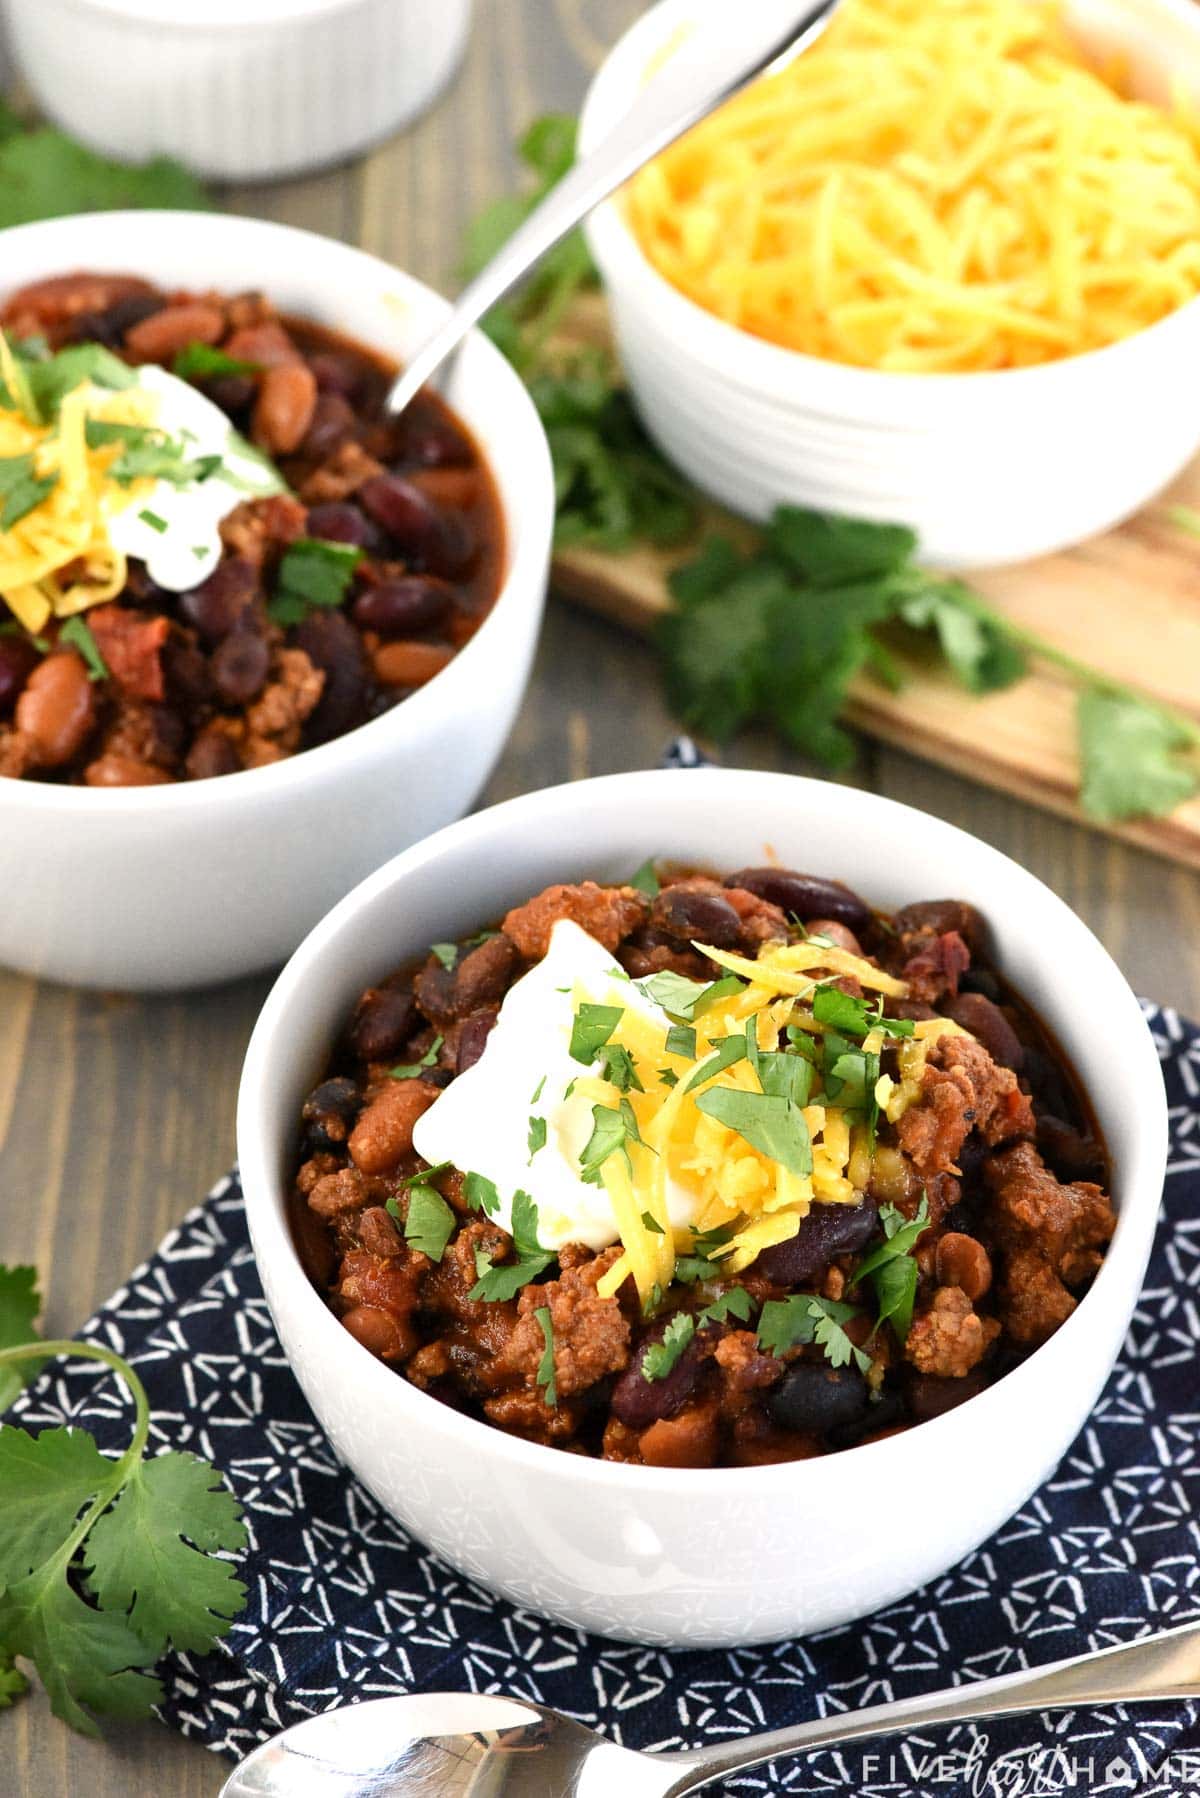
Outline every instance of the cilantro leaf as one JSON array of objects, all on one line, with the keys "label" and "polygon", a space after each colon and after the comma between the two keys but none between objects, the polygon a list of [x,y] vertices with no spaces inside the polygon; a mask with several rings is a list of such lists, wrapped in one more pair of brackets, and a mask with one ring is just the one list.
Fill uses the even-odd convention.
[{"label": "cilantro leaf", "polygon": [[644,1227],[652,1233],[661,1236],[665,1235],[664,1226],[648,1211],[642,1211],[641,1216],[641,1221]]},{"label": "cilantro leaf", "polygon": [[573,1059],[585,1065],[594,1062],[600,1050],[609,1040],[624,1015],[622,1007],[583,1002],[574,1014],[568,1052]]},{"label": "cilantro leaf", "polygon": [[58,634],[58,641],[72,646],[79,651],[87,666],[89,678],[93,681],[109,678],[110,672],[95,640],[93,633],[82,614],[76,614],[61,625]]},{"label": "cilantro leaf", "polygon": [[214,377],[254,375],[262,368],[259,363],[233,357],[217,347],[193,340],[177,352],[172,363],[172,372],[178,377],[192,381]]},{"label": "cilantro leaf", "polygon": [[766,1156],[800,1177],[811,1175],[813,1164],[811,1137],[801,1110],[791,1099],[771,1094],[759,1094],[728,1088],[715,1088],[699,1095],[695,1101],[698,1109],[733,1130]]},{"label": "cilantro leaf", "polygon": [[628,884],[649,897],[656,897],[661,890],[654,859],[649,857],[631,877]]},{"label": "cilantro leaf", "polygon": [[695,1321],[689,1313],[679,1312],[668,1322],[661,1340],[648,1346],[642,1355],[641,1368],[644,1379],[654,1382],[664,1379],[673,1370],[695,1334]]},{"label": "cilantro leaf", "polygon": [[776,1051],[760,1053],[757,1060],[756,1070],[763,1093],[788,1100],[798,1108],[809,1104],[815,1082],[815,1068],[806,1058],[795,1052]]},{"label": "cilantro leaf", "polygon": [[698,1322],[702,1325],[709,1322],[726,1322],[732,1317],[744,1322],[748,1322],[753,1313],[754,1301],[744,1287],[734,1287],[722,1294],[699,1313]]},{"label": "cilantro leaf", "polygon": [[[456,1223],[455,1214],[442,1196],[430,1184],[411,1185],[409,1192],[407,1215],[404,1222],[404,1233],[406,1241],[413,1249],[428,1256],[434,1263],[440,1263]],[[394,1201],[388,1201],[389,1211]]]},{"label": "cilantro leaf", "polygon": [[149,1659],[146,1649],[128,1621],[120,1613],[93,1608],[69,1585],[65,1566],[51,1562],[48,1570],[40,1570],[15,1583],[0,1598],[0,1642],[7,1657],[21,1656],[33,1663],[44,1685],[54,1714],[82,1733],[95,1736],[100,1732],[89,1711],[129,1719],[147,1716],[162,1696],[159,1681],[135,1670]]},{"label": "cilantro leaf", "polygon": [[857,1314],[852,1307],[839,1305],[832,1301],[815,1298],[811,1305],[817,1309],[814,1319],[814,1340],[824,1351],[826,1358],[835,1369],[848,1365],[853,1360],[860,1372],[866,1373],[871,1366],[871,1356],[852,1342],[845,1329],[845,1322]]},{"label": "cilantro leaf", "polygon": [[714,1045],[713,1051],[696,1067],[682,1090],[686,1093],[714,1078],[722,1072],[745,1058],[747,1049],[747,1039],[745,1034],[731,1034],[722,1038]]},{"label": "cilantro leaf", "polygon": [[[592,1106],[593,1131],[580,1155],[580,1177],[585,1183],[602,1184],[601,1169],[603,1164],[612,1154],[619,1153],[624,1156],[627,1167],[631,1167],[626,1146],[628,1132],[625,1118],[620,1110],[599,1103]],[[628,1107],[628,1101],[621,1101],[622,1105]]]},{"label": "cilantro leaf", "polygon": [[528,1125],[527,1145],[530,1163],[536,1154],[546,1145],[548,1132],[547,1119],[542,1116],[531,1116]]},{"label": "cilantro leaf", "polygon": [[899,601],[898,615],[910,628],[935,630],[941,651],[951,670],[968,690],[978,695],[1003,690],[1027,673],[1026,655],[998,623],[975,607],[970,589],[962,582],[921,576],[913,593]]},{"label": "cilantro leaf", "polygon": [[98,1519],[87,1538],[88,1587],[104,1611],[125,1613],[144,1650],[143,1661],[158,1659],[169,1644],[178,1650],[202,1653],[227,1632],[245,1602],[246,1590],[228,1561],[214,1558],[216,1551],[238,1551],[248,1541],[239,1505],[212,1466],[189,1453],[171,1451],[137,1465],[111,1508]]},{"label": "cilantro leaf", "polygon": [[500,1200],[497,1188],[491,1180],[475,1172],[468,1172],[465,1177],[464,1190],[467,1203],[470,1209],[481,1211],[490,1217],[500,1209]]},{"label": "cilantro leaf", "polygon": [[[662,1007],[674,1021],[688,1023],[704,1014],[723,998],[742,992],[745,983],[731,973],[707,984],[694,981],[671,970],[663,970],[637,983],[644,993]],[[691,1054],[695,1053],[693,1031]]]},{"label": "cilantro leaf", "polygon": [[826,1356],[834,1367],[846,1366],[852,1358],[864,1373],[870,1365],[870,1357],[852,1343],[845,1332],[845,1325],[860,1314],[853,1305],[808,1294],[797,1294],[783,1300],[768,1301],[762,1306],[756,1338],[762,1348],[778,1357],[794,1347],[815,1342],[824,1349]]},{"label": "cilantro leaf", "polygon": [[859,1262],[852,1277],[854,1282],[870,1280],[878,1308],[876,1329],[889,1320],[900,1341],[906,1340],[911,1323],[919,1273],[914,1253],[917,1242],[929,1225],[930,1218],[927,1200],[923,1194],[916,1216],[911,1221],[891,1205],[881,1207],[880,1218],[885,1238]]},{"label": "cilantro leaf", "polygon": [[209,204],[205,189],[179,163],[162,156],[140,165],[124,165],[95,154],[56,129],[46,128],[8,136],[0,142],[0,228],[50,217],[133,208],[206,210]]},{"label": "cilantro leaf", "polygon": [[451,971],[455,968],[459,955],[459,950],[457,945],[453,943],[439,942],[431,945],[430,952],[445,970]]},{"label": "cilantro leaf", "polygon": [[633,1090],[644,1091],[644,1085],[639,1075],[631,1051],[620,1045],[607,1044],[600,1052],[603,1078],[623,1093]]},{"label": "cilantro leaf", "polygon": [[0,1427],[0,1586],[13,1586],[43,1564],[70,1532],[80,1514],[113,1475],[113,1463],[101,1454],[87,1431],[63,1428],[45,1429],[35,1436],[14,1425]]},{"label": "cilantro leaf", "polygon": [[549,1307],[540,1307],[534,1311],[534,1315],[542,1331],[545,1347],[536,1371],[536,1383],[543,1388],[546,1405],[557,1407],[557,1392],[555,1374],[554,1346],[554,1333],[552,1315]]},{"label": "cilantro leaf", "polygon": [[475,1255],[477,1282],[468,1295],[471,1301],[504,1302],[510,1300],[549,1266],[554,1257],[550,1254],[529,1258],[522,1258],[510,1263],[494,1264],[489,1255],[477,1248]]},{"label": "cilantro leaf", "polygon": [[795,506],[779,506],[763,531],[767,546],[782,563],[807,580],[827,587],[858,583],[891,574],[907,566],[916,550],[918,538],[909,527],[841,516]]},{"label": "cilantro leaf", "polygon": [[[0,1348],[13,1347],[30,1341],[35,1335],[34,1323],[43,1303],[37,1285],[36,1270],[31,1266],[0,1266]],[[32,1360],[14,1365],[0,1367],[0,1414],[8,1409],[24,1386],[35,1377],[42,1363]]]},{"label": "cilantro leaf", "polygon": [[275,593],[267,608],[273,621],[285,627],[301,623],[312,609],[337,609],[346,598],[356,569],[365,554],[358,546],[314,538],[300,538],[289,546],[280,562]]},{"label": "cilantro leaf", "polygon": [[429,1048],[417,1063],[402,1064],[388,1070],[388,1077],[395,1080],[405,1080],[418,1077],[426,1070],[435,1066],[444,1040],[440,1034],[434,1038]]},{"label": "cilantro leaf", "polygon": [[0,459],[0,498],[3,502],[0,512],[0,531],[8,531],[44,501],[57,485],[59,478],[57,470],[42,478],[36,474],[33,452]]},{"label": "cilantro leaf", "polygon": [[875,1028],[892,1037],[905,1038],[914,1035],[915,1025],[910,1019],[887,1019],[867,999],[854,997],[833,986],[817,987],[812,1000],[813,1017],[819,1022],[832,1026],[835,1030],[862,1038]]},{"label": "cilantro leaf", "polygon": [[668,1053],[690,1060],[695,1060],[697,1053],[697,1034],[695,1028],[685,1025],[672,1025],[666,1035],[665,1048]]},{"label": "cilantro leaf", "polygon": [[[519,1189],[514,1195],[512,1207],[512,1224],[511,1233],[517,1253],[524,1258],[540,1257],[546,1254],[538,1238],[539,1218],[536,1204],[528,1193]],[[548,1260],[554,1257],[547,1255]]]},{"label": "cilantro leaf", "polygon": [[1195,748],[1200,738],[1190,736],[1184,725],[1152,704],[1133,696],[1093,689],[1080,695],[1077,716],[1082,773],[1081,806],[1090,817],[1107,822],[1142,815],[1165,816],[1200,790],[1200,767],[1180,760],[1180,752]]}]

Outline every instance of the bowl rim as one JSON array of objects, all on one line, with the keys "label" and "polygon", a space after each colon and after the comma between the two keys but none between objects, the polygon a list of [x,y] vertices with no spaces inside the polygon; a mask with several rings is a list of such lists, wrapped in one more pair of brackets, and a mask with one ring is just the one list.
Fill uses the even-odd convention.
[{"label": "bowl rim", "polygon": [[[1019,403],[1055,404],[1055,395],[1037,389],[1085,382],[1117,370],[1147,344],[1200,317],[1200,294],[1124,338],[1072,355],[1025,367],[968,371],[908,371],[871,369],[779,345],[719,318],[670,282],[651,262],[627,222],[619,193],[598,206],[585,223],[585,233],[606,284],[639,286],[641,304],[662,314],[660,327],[690,360],[702,363],[723,382],[756,394],[765,392],[778,409],[820,410],[823,398],[831,405],[894,403],[898,396],[919,392],[923,407],[959,407],[1002,396]],[[638,68],[644,69],[678,15],[695,11],[696,0],[655,0],[614,43],[594,75],[580,110],[578,140],[581,156],[597,146],[617,111],[615,96],[630,92]],[[1148,13],[1158,12],[1195,38],[1200,88],[1200,11],[1191,0],[1140,0]]]},{"label": "bowl rim", "polygon": [[[519,499],[506,500],[498,475],[498,449],[470,427],[495,481],[505,536],[505,567],[495,600],[477,630],[443,669],[396,707],[329,741],[268,764],[209,779],[124,788],[101,788],[17,779],[0,779],[0,806],[58,814],[151,819],[211,806],[217,794],[228,803],[252,805],[281,800],[305,779],[317,780],[343,772],[361,755],[385,747],[388,738],[420,737],[429,711],[451,696],[454,684],[482,662],[504,619],[541,590],[555,511],[553,467],[544,428],[526,387],[501,351],[477,328],[463,345],[510,388],[504,424],[516,451],[506,464],[521,491]],[[0,230],[0,250],[44,237],[51,244],[62,238],[69,252],[73,233],[86,220],[92,229],[100,216],[118,245],[128,241],[153,245],[156,227],[212,237],[245,238],[248,248],[257,243],[258,266],[269,269],[271,244],[285,241],[307,254],[311,267],[327,269],[332,259],[364,278],[385,282],[389,293],[449,312],[451,304],[431,286],[370,252],[301,227],[239,214],[162,209],[67,215]],[[129,261],[154,262],[142,248]],[[4,295],[13,289],[11,281],[3,280]]]},{"label": "bowl rim", "polygon": [[[949,1441],[961,1412],[982,1423],[982,1405],[997,1416],[1023,1392],[1036,1405],[1052,1363],[1066,1363],[1101,1298],[1134,1275],[1137,1301],[1159,1214],[1168,1143],[1167,1102],[1157,1054],[1138,1001],[1108,951],[1065,901],[1011,857],[954,825],[874,792],[774,771],[708,767],[619,773],[535,790],[472,813],[401,852],[350,891],[305,938],[281,971],[258,1016],[244,1059],[237,1102],[237,1145],[247,1219],[256,1261],[273,1257],[269,1285],[282,1280],[303,1317],[306,1344],[335,1363],[344,1356],[356,1390],[372,1404],[397,1404],[397,1417],[418,1429],[432,1425],[465,1452],[488,1453],[523,1473],[598,1480],[601,1490],[699,1497],[714,1481],[727,1497],[748,1480],[789,1493],[802,1481],[838,1480],[845,1465],[881,1479],[911,1451],[911,1439]],[[399,895],[408,877],[478,836],[509,826],[534,830],[586,805],[588,794],[639,804],[671,800],[682,781],[691,792],[732,809],[749,788],[778,792],[781,801],[844,804],[861,815],[867,828],[884,814],[900,825],[935,830],[948,845],[964,846],[1059,916],[1108,986],[1115,1031],[1131,1025],[1128,1077],[1136,1136],[1123,1177],[1127,1192],[1105,1260],[1075,1312],[1022,1363],[966,1403],[914,1427],[836,1454],[763,1466],[678,1469],[628,1465],[532,1443],[443,1405],[373,1357],[346,1333],[309,1280],[300,1262],[283,1207],[272,1195],[271,1146],[259,1120],[269,1093],[264,1080],[293,1034],[289,1021],[302,1002],[308,969],[337,952],[343,936],[355,936],[359,915],[384,894]]]}]

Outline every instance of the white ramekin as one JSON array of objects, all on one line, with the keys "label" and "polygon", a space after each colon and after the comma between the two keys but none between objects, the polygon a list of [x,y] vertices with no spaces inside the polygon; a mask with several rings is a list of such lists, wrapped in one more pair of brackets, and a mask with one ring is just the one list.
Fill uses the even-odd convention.
[{"label": "white ramekin", "polygon": [[[0,963],[72,984],[146,990],[180,988],[226,979],[281,962],[336,899],[390,855],[466,811],[489,776],[521,702],[541,617],[553,524],[553,479],[544,432],[528,395],[506,359],[478,333],[467,341],[450,374],[446,396],[474,433],[498,483],[507,539],[507,566],[498,600],[478,632],[442,672],[403,703],[355,731],[279,763],[203,781],[109,790],[0,778]],[[401,359],[444,315],[448,304],[431,290],[370,255],[304,231],[230,215],[134,212],[52,220],[0,233],[3,293],[40,277],[87,267],[137,273],[166,284],[230,292],[261,286],[282,309],[308,315]]]},{"label": "white ramekin", "polygon": [[[642,253],[616,200],[596,210],[586,230],[604,281],[620,353],[646,426],[665,452],[697,485],[739,513],[761,519],[782,502],[910,525],[919,533],[922,556],[931,564],[967,568],[1022,560],[1063,547],[1112,526],[1158,492],[1200,448],[1200,414],[1186,373],[1200,360],[1200,299],[1125,341],[1073,358],[1028,369],[957,375],[894,374],[860,369],[790,351],[743,332],[700,308],[662,277]],[[1065,0],[1065,16],[1091,44],[1124,51],[1139,92],[1162,97],[1169,77],[1200,95],[1200,9],[1190,0]],[[707,0],[663,0],[640,17],[607,58],[587,95],[580,126],[581,152],[593,148],[627,109],[654,57],[683,24],[702,15]]]},{"label": "white ramekin", "polygon": [[172,154],[205,178],[236,180],[292,176],[346,159],[405,124],[429,103],[457,65],[468,37],[472,0],[203,0],[7,0],[14,57],[45,113],[92,148],[127,161]]},{"label": "white ramekin", "polygon": [[[616,775],[530,794],[472,816],[402,854],[346,898],[297,950],[266,1002],[247,1053],[238,1106],[238,1147],[250,1230],[269,1305],[292,1368],[339,1455],[395,1517],[457,1568],[516,1602],[601,1634],[668,1646],[741,1645],[819,1630],[866,1614],[942,1572],[998,1528],[1051,1472],[1089,1414],[1119,1350],[1143,1277],[1160,1202],[1166,1150],[1166,1098],[1153,1044],[1134,997],[1104,948],[1060,899],[1010,859],[948,824],[867,792],[773,773],[703,770]],[[959,1408],[904,1433],[818,1460],[746,1469],[665,1470],[606,1463],[524,1442],[439,1404],[360,1348],[326,1307],[303,1273],[284,1216],[300,1111],[360,990],[436,940],[465,936],[553,881],[623,879],[650,854],[729,869],[774,855],[785,864],[842,877],[882,907],[951,894],[977,903],[992,923],[1000,963],[1063,1043],[1092,1099],[1112,1152],[1118,1230],[1092,1289],[1060,1331],[1021,1367]]]}]

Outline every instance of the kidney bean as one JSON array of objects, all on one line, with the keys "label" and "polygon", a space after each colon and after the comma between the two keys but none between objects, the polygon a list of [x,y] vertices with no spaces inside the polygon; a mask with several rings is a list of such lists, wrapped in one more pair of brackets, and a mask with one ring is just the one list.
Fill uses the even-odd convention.
[{"label": "kidney bean", "polygon": [[917,1375],[910,1380],[907,1393],[910,1412],[914,1422],[924,1422],[941,1415],[980,1393],[989,1383],[988,1375],[975,1371],[958,1377],[945,1377],[934,1375]]},{"label": "kidney bean", "polygon": [[981,913],[973,906],[961,900],[949,899],[914,902],[895,913],[894,923],[902,935],[920,932],[937,935],[955,932],[960,935],[974,954],[980,952],[986,944],[987,929]]},{"label": "kidney bean", "polygon": [[238,557],[227,557],[219,563],[210,576],[198,586],[179,595],[178,608],[182,617],[209,643],[218,641],[227,635],[239,621],[258,589],[258,572],[251,562]]},{"label": "kidney bean", "polygon": [[309,1095],[301,1109],[309,1153],[333,1150],[346,1141],[362,1103],[362,1091],[356,1082],[346,1077],[336,1077],[322,1082]]},{"label": "kidney bean", "polygon": [[266,682],[270,667],[270,648],[265,638],[255,629],[238,628],[231,632],[218,644],[211,659],[211,671],[214,684],[221,699],[234,706],[245,706],[260,693]]},{"label": "kidney bean", "polygon": [[812,919],[821,918],[838,922],[853,930],[861,930],[870,920],[871,914],[868,906],[856,893],[842,882],[775,867],[744,868],[724,880],[725,887],[741,887],[780,907],[784,912],[806,924]]},{"label": "kidney bean", "polygon": [[1093,1181],[1104,1185],[1106,1177],[1105,1161],[1100,1146],[1091,1135],[1081,1131],[1053,1114],[1045,1113],[1037,1118],[1036,1144],[1043,1158],[1057,1176],[1069,1183],[1076,1181]]},{"label": "kidney bean", "polygon": [[323,611],[312,614],[295,629],[295,642],[326,676],[320,700],[304,726],[307,744],[322,743],[342,734],[365,720],[367,711],[368,671],[366,652],[359,634],[341,612]]},{"label": "kidney bean", "polygon": [[319,351],[308,358],[320,392],[352,402],[358,394],[362,383],[362,371],[360,365],[351,358],[336,351]]},{"label": "kidney bean", "polygon": [[299,350],[283,326],[274,320],[240,326],[233,332],[223,347],[232,358],[257,364],[263,370],[301,360]]},{"label": "kidney bean", "polygon": [[878,1227],[878,1215],[875,1206],[866,1200],[854,1205],[814,1203],[808,1215],[801,1220],[797,1234],[789,1240],[772,1246],[761,1253],[754,1264],[756,1271],[774,1283],[785,1286],[806,1285],[818,1279],[837,1256],[856,1252],[864,1247]]},{"label": "kidney bean", "polygon": [[516,948],[507,936],[499,933],[459,957],[452,969],[446,969],[436,957],[430,956],[415,980],[417,1001],[425,1015],[441,1024],[464,1017],[484,1004],[499,1004],[511,981],[518,959]]},{"label": "kidney bean", "polygon": [[671,1371],[662,1380],[648,1381],[642,1373],[642,1361],[646,1348],[663,1337],[669,1318],[663,1318],[656,1323],[635,1349],[628,1367],[616,1380],[610,1402],[611,1413],[622,1423],[635,1430],[643,1430],[657,1421],[671,1417],[683,1407],[694,1394],[706,1361],[707,1345],[694,1337]]},{"label": "kidney bean", "polygon": [[349,1137],[349,1154],[361,1172],[368,1174],[387,1174],[395,1172],[399,1164],[412,1150],[412,1134],[417,1120],[437,1099],[440,1088],[422,1078],[387,1084],[361,1114]]},{"label": "kidney bean", "polygon": [[308,534],[313,537],[354,545],[377,554],[384,546],[383,534],[358,506],[348,501],[328,501],[312,507],[308,515]]},{"label": "kidney bean", "polygon": [[192,779],[207,779],[240,771],[243,766],[236,745],[225,732],[214,729],[206,729],[198,733],[187,755],[185,766],[187,776]]},{"label": "kidney bean", "polygon": [[144,565],[136,561],[130,561],[127,568],[126,585],[121,597],[122,607],[166,613],[172,608],[176,595],[161,587],[152,579]]},{"label": "kidney bean", "polygon": [[453,605],[454,591],[448,584],[434,577],[413,575],[386,581],[364,589],[353,603],[352,616],[361,629],[374,631],[386,638],[406,637],[432,629],[444,622]]},{"label": "kidney bean", "polygon": [[389,1312],[375,1307],[360,1305],[348,1312],[342,1319],[343,1326],[353,1338],[377,1358],[390,1363],[405,1357],[412,1353],[416,1340],[415,1334],[409,1326],[403,1325]]},{"label": "kidney bean", "polygon": [[124,344],[128,353],[141,361],[166,363],[190,343],[216,344],[224,333],[225,321],[221,307],[202,301],[188,301],[166,306],[136,323],[125,332]]},{"label": "kidney bean", "polygon": [[13,636],[0,637],[0,717],[11,713],[28,678],[40,659],[38,650],[27,639]]},{"label": "kidney bean", "polygon": [[1022,1073],[1039,1108],[1058,1117],[1069,1118],[1075,1114],[1077,1108],[1061,1073],[1053,1061],[1040,1049],[1024,1046]]},{"label": "kidney bean", "polygon": [[439,507],[469,510],[477,503],[480,494],[481,474],[476,467],[443,467],[417,469],[411,476],[413,483]]},{"label": "kidney bean", "polygon": [[172,777],[161,768],[131,756],[108,751],[88,764],[83,775],[85,784],[94,787],[133,787],[169,783]]},{"label": "kidney bean", "polygon": [[13,327],[15,336],[27,335],[22,314],[33,314],[30,327],[39,329],[66,321],[84,313],[103,313],[122,299],[132,296],[148,296],[154,292],[149,283],[139,277],[76,272],[47,278],[27,285],[12,295],[6,303],[6,315],[19,321],[22,328]]},{"label": "kidney bean", "polygon": [[434,404],[418,395],[399,421],[393,455],[409,464],[428,468],[470,465],[475,459],[471,443],[463,431]]},{"label": "kidney bean", "polygon": [[396,640],[381,645],[374,653],[372,660],[376,678],[386,686],[417,688],[425,684],[448,665],[453,658],[453,651],[446,646],[419,641]]},{"label": "kidney bean", "polygon": [[263,376],[252,419],[253,440],[274,455],[286,455],[298,450],[313,421],[318,400],[315,376],[305,363],[297,361],[268,368]]},{"label": "kidney bean", "polygon": [[934,1266],[938,1285],[959,1287],[973,1303],[985,1295],[992,1284],[992,1267],[987,1251],[977,1239],[964,1233],[949,1231],[938,1239],[935,1250]]},{"label": "kidney bean", "polygon": [[1005,1013],[989,998],[977,992],[961,992],[944,1000],[942,1007],[944,1013],[974,1036],[998,1064],[1019,1072],[1023,1065],[1024,1048]]},{"label": "kidney bean", "polygon": [[49,654],[31,673],[15,707],[16,728],[33,741],[40,766],[51,767],[63,766],[79,752],[95,724],[97,709],[95,691],[82,658],[73,650]]},{"label": "kidney bean", "polygon": [[799,1361],[789,1367],[781,1383],[771,1392],[767,1402],[771,1416],[781,1427],[797,1431],[823,1433],[835,1427],[844,1427],[857,1422],[865,1411],[868,1403],[868,1386],[856,1368],[833,1369],[828,1364]]},{"label": "kidney bean", "polygon": [[416,1021],[416,1006],[411,989],[407,986],[367,988],[360,998],[348,1034],[348,1042],[353,1055],[364,1061],[380,1061],[398,1053],[410,1036]]},{"label": "kidney bean", "polygon": [[236,421],[243,419],[256,399],[258,388],[256,380],[250,375],[225,374],[208,377],[195,383],[205,395],[229,417]]},{"label": "kidney bean", "polygon": [[479,1061],[484,1053],[488,1038],[498,1016],[498,1006],[487,1006],[471,1013],[463,1020],[459,1036],[455,1070],[457,1074],[462,1074]]},{"label": "kidney bean", "polygon": [[318,392],[310,423],[300,448],[303,455],[316,461],[324,460],[343,442],[355,433],[356,421],[354,412],[346,399],[337,394]]},{"label": "kidney bean", "polygon": [[438,574],[453,573],[465,563],[464,547],[449,528],[447,517],[411,482],[396,474],[371,476],[358,490],[358,499],[370,516],[380,524],[405,556],[417,560]]},{"label": "kidney bean", "polygon": [[677,941],[699,941],[717,948],[730,949],[739,944],[743,924],[737,912],[720,894],[691,889],[684,883],[664,888],[653,901],[648,921],[651,928],[661,930]]}]

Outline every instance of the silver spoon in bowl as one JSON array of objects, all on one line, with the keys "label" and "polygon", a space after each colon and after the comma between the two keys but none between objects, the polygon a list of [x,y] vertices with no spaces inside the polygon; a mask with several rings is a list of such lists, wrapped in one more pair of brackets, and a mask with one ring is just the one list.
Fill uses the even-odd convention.
[{"label": "silver spoon in bowl", "polygon": [[574,165],[460,295],[442,325],[412,355],[387,396],[387,410],[400,414],[474,326],[559,240],[648,161],[757,76],[794,58],[822,32],[841,0],[745,0],[738,6],[726,0],[710,0],[708,10],[688,37],[647,82],[627,113],[595,149]]},{"label": "silver spoon in bowl", "polygon": [[907,1700],[836,1715],[692,1752],[648,1753],[621,1748],[553,1709],[523,1700],[467,1693],[396,1696],[338,1708],[294,1726],[255,1750],[228,1779],[219,1798],[613,1798],[681,1798],[716,1780],[780,1757],[904,1730],[1046,1709],[1200,1697],[1200,1622],[1056,1663]]}]

